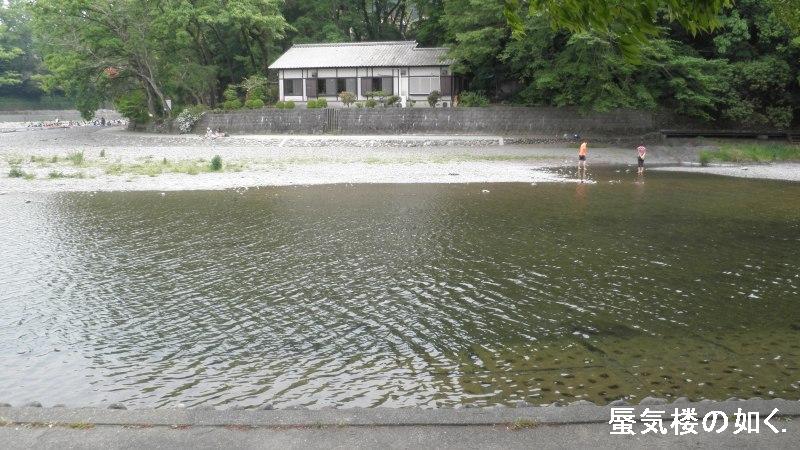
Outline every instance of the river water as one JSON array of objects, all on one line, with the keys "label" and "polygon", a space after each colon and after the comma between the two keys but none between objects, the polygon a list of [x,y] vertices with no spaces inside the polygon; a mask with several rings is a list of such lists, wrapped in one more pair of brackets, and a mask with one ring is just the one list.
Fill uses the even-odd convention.
[{"label": "river water", "polygon": [[800,398],[800,184],[671,173],[649,173],[644,183],[634,183],[632,173],[608,170],[594,173],[597,184],[559,184],[347,185],[267,188],[221,192],[5,194],[0,201],[0,401],[88,406],[120,401],[131,407],[184,405],[305,407],[436,406],[511,404],[523,399],[535,404],[580,399],[604,402],[626,396],[656,396],[724,399],[730,396]]}]

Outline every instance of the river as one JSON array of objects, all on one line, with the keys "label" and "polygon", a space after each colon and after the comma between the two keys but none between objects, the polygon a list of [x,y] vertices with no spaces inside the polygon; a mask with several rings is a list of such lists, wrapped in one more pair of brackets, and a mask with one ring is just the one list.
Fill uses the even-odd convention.
[{"label": "river", "polygon": [[648,173],[645,182],[634,183],[635,175],[614,168],[593,172],[596,183],[339,185],[218,191],[5,194],[0,199],[0,401],[91,406],[122,402],[130,407],[199,406],[283,407],[430,407],[588,400],[603,403],[622,397],[660,396],[723,399],[731,396],[800,399],[800,184],[675,173]]}]

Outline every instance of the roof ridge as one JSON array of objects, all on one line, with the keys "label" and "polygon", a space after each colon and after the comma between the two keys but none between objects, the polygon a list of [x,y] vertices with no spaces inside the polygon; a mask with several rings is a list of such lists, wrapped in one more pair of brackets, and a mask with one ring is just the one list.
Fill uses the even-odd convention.
[{"label": "roof ridge", "polygon": [[415,41],[411,40],[412,41],[370,41],[348,42],[322,43],[293,44],[292,47],[306,48],[311,47],[320,47],[343,46],[362,46],[385,45],[404,45],[408,46],[412,45],[416,47],[419,44]]}]

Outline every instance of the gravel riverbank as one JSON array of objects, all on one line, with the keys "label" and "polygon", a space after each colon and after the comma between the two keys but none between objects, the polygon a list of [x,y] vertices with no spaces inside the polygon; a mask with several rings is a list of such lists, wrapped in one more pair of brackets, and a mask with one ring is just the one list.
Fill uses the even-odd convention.
[{"label": "gravel riverbank", "polygon": [[[577,182],[571,170],[556,171],[552,168],[573,168],[576,151],[571,143],[530,144],[518,139],[493,136],[238,136],[211,139],[195,135],[161,135],[129,132],[123,129],[84,126],[59,129],[34,129],[3,133],[0,148],[0,192],[179,190],[211,190],[265,186],[349,183],[480,183],[503,182]],[[686,145],[663,145],[650,147],[648,165],[675,165],[696,160],[701,147]],[[635,153],[629,148],[590,144],[589,164],[631,165],[635,164]],[[798,172],[795,168],[782,169],[777,166],[762,166],[772,168],[771,175],[778,179],[796,179]],[[219,154],[224,164],[221,171],[210,171],[210,159]],[[680,166],[668,170],[696,170],[691,167]],[[731,174],[740,175],[735,168],[729,168]],[[758,169],[747,174],[755,174],[766,169]]]}]

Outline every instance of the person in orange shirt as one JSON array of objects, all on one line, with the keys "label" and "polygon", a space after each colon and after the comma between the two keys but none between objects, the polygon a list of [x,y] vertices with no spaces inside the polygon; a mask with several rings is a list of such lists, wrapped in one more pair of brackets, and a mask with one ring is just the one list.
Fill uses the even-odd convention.
[{"label": "person in orange shirt", "polygon": [[583,173],[581,179],[585,176],[586,168],[586,159],[588,151],[588,146],[586,141],[583,141],[580,146],[578,156],[579,157],[578,168],[579,175],[581,175],[581,168],[583,169]]}]

